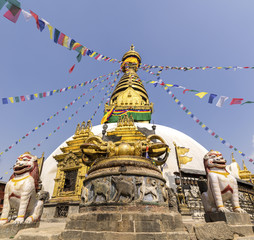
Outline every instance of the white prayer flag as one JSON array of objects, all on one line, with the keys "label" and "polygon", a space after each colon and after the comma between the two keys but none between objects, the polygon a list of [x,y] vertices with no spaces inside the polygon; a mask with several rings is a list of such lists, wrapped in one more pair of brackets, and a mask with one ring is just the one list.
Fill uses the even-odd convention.
[{"label": "white prayer flag", "polygon": [[24,17],[26,21],[29,21],[32,17],[32,15],[28,12],[22,9],[22,12]]},{"label": "white prayer flag", "polygon": [[218,101],[216,105],[218,107],[223,107],[221,106],[225,103],[224,102],[229,98],[225,96],[221,96]]}]

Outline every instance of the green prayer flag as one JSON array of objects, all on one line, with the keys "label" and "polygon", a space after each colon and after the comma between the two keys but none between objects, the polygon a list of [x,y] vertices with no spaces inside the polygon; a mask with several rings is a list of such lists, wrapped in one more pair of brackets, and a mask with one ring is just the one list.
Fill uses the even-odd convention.
[{"label": "green prayer flag", "polygon": [[78,62],[80,62],[82,58],[82,56],[81,52],[76,56],[78,57],[76,57]]},{"label": "green prayer flag", "polygon": [[43,98],[43,94],[41,93],[39,93],[39,97],[42,98]]},{"label": "green prayer flag", "polygon": [[15,100],[16,103],[20,101],[18,95],[17,97],[16,95]]},{"label": "green prayer flag", "polygon": [[247,101],[241,104],[241,105],[245,104],[254,103],[254,101]]},{"label": "green prayer flag", "polygon": [[19,8],[21,8],[21,5],[19,1],[15,0],[8,0],[9,3],[8,6],[9,4],[14,5]]},{"label": "green prayer flag", "polygon": [[6,0],[0,0],[0,11],[5,4],[6,4]]},{"label": "green prayer flag", "polygon": [[189,92],[198,92],[200,91],[194,90],[189,90]]}]

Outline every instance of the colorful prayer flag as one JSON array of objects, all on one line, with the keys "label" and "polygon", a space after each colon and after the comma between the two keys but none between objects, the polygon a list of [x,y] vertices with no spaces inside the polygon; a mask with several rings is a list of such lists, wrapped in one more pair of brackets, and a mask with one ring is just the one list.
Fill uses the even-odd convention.
[{"label": "colorful prayer flag", "polygon": [[63,45],[63,41],[64,41],[65,34],[61,33],[60,34],[60,35],[58,39],[58,44]]},{"label": "colorful prayer flag", "polygon": [[71,73],[73,70],[75,66],[75,64],[69,69],[69,73]]},{"label": "colorful prayer flag", "polygon": [[59,30],[55,28],[54,35],[54,42],[57,43],[58,43],[58,39],[60,34],[60,31]]},{"label": "colorful prayer flag", "polygon": [[14,23],[16,23],[18,19],[21,12],[21,9],[17,7],[14,5],[12,5],[8,11],[4,14],[4,18],[5,16],[6,18]]},{"label": "colorful prayer flag", "polygon": [[254,101],[247,101],[241,104],[242,105],[252,103],[254,103]]},{"label": "colorful prayer flag", "polygon": [[53,27],[51,25],[47,25],[48,28],[50,33],[50,39],[53,39]]},{"label": "colorful prayer flag", "polygon": [[31,15],[35,18],[36,24],[37,25],[37,29],[40,29],[40,27],[38,15],[34,13],[34,12],[30,10]]},{"label": "colorful prayer flag", "polygon": [[196,94],[195,95],[202,99],[202,98],[209,93],[206,92],[200,92]]},{"label": "colorful prayer flag", "polygon": [[6,0],[0,0],[0,11],[5,4],[6,4]]},{"label": "colorful prayer flag", "polygon": [[243,99],[244,98],[233,98],[230,104],[230,105],[237,104],[241,104],[241,103]]},{"label": "colorful prayer flag", "polygon": [[216,104],[217,107],[223,107],[221,106],[225,103],[224,102],[229,98],[225,96],[221,96]]},{"label": "colorful prayer flag", "polygon": [[209,98],[208,103],[212,104],[214,99],[217,95],[218,94],[210,94]]},{"label": "colorful prayer flag", "polygon": [[22,9],[22,13],[26,21],[26,22],[30,20],[32,17],[32,15],[28,12]]},{"label": "colorful prayer flag", "polygon": [[39,19],[38,19],[40,31],[42,32],[44,30],[45,26],[45,22],[43,20]]}]

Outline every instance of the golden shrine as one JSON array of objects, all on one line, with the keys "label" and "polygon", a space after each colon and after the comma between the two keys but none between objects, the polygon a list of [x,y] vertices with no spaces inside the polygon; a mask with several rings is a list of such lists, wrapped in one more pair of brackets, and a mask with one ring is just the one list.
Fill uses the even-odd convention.
[{"label": "golden shrine", "polygon": [[95,135],[91,131],[92,126],[91,121],[88,121],[87,124],[84,122],[78,124],[72,140],[65,142],[69,146],[61,148],[62,154],[54,156],[55,159],[58,163],[57,168],[57,172],[55,180],[55,184],[53,194],[50,202],[67,202],[80,201],[81,197],[81,191],[87,170],[87,166],[84,163],[82,159],[82,153],[79,147],[85,142],[87,138]]}]

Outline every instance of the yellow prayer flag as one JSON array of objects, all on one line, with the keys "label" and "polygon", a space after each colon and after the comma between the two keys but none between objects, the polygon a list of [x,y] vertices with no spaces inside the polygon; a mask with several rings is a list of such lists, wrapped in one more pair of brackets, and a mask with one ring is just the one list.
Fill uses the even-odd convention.
[{"label": "yellow prayer flag", "polygon": [[37,128],[39,127],[35,127],[35,130],[39,129]]},{"label": "yellow prayer flag", "polygon": [[65,109],[69,108],[67,107],[69,106],[65,106]]},{"label": "yellow prayer flag", "polygon": [[185,155],[188,151],[189,153],[189,149],[188,148],[180,147],[177,146],[176,148],[178,156],[179,155]]},{"label": "yellow prayer flag", "polygon": [[155,83],[155,81],[151,81],[150,83]]},{"label": "yellow prayer flag", "polygon": [[179,164],[185,164],[192,161],[192,157],[184,156],[180,156],[179,159]]},{"label": "yellow prayer flag", "polygon": [[92,57],[98,52],[94,52],[90,55],[88,56]]},{"label": "yellow prayer flag", "polygon": [[168,87],[164,87],[165,90],[169,88]]},{"label": "yellow prayer flag", "polygon": [[206,92],[200,92],[196,94],[195,95],[202,99],[206,94],[209,94]]},{"label": "yellow prayer flag", "polygon": [[170,84],[166,84],[166,86],[172,87],[174,85]]},{"label": "yellow prayer flag", "polygon": [[54,93],[58,90],[53,90],[53,94]]},{"label": "yellow prayer flag", "polygon": [[80,99],[80,96],[77,98]]},{"label": "yellow prayer flag", "polygon": [[200,127],[204,128],[206,125],[204,124]]},{"label": "yellow prayer flag", "polygon": [[68,48],[68,43],[69,37],[65,35],[63,42],[63,46],[67,48]]},{"label": "yellow prayer flag", "polygon": [[70,120],[71,120],[71,117],[67,118]]},{"label": "yellow prayer flag", "polygon": [[47,25],[50,33],[50,39],[53,39],[53,27],[49,25]]},{"label": "yellow prayer flag", "polygon": [[217,67],[217,69],[222,69],[222,67]]},{"label": "yellow prayer flag", "polygon": [[51,136],[53,134],[51,133],[48,135]]},{"label": "yellow prayer flag", "polygon": [[14,101],[13,97],[9,97],[9,100],[12,102],[10,103],[14,103]]},{"label": "yellow prayer flag", "polygon": [[69,85],[68,90],[71,89],[72,86],[70,86]]},{"label": "yellow prayer flag", "polygon": [[177,99],[175,99],[176,104],[178,102],[180,101]]},{"label": "yellow prayer flag", "polygon": [[84,47],[81,49],[81,54],[83,55],[85,50],[88,48]]},{"label": "yellow prayer flag", "polygon": [[[34,95],[37,99],[38,97],[38,93],[35,93]],[[55,91],[54,89],[53,93]]]},{"label": "yellow prayer flag", "polygon": [[5,172],[5,174],[8,174],[8,172]]},{"label": "yellow prayer flag", "polygon": [[84,84],[85,83],[81,83],[81,88]]}]

